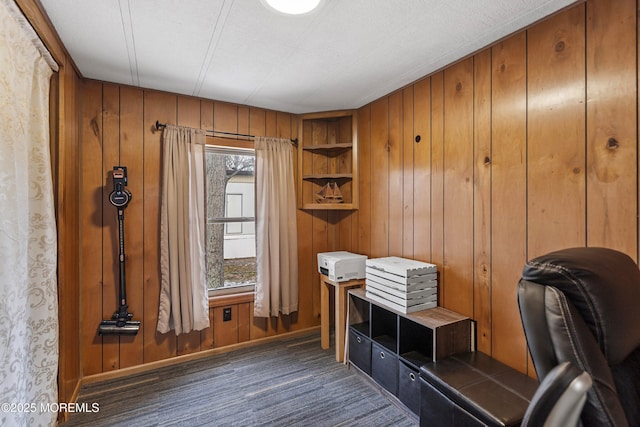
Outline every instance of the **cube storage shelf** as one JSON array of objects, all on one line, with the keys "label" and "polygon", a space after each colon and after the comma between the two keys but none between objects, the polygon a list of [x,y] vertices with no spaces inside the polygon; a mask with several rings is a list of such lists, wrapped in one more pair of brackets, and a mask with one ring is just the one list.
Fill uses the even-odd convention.
[{"label": "cube storage shelf", "polygon": [[420,414],[420,397],[419,370],[423,364],[455,354],[472,350],[473,323],[470,318],[440,307],[404,314],[367,298],[364,289],[349,290],[349,314],[348,318],[349,332],[349,362],[355,366],[396,397],[415,414]]}]

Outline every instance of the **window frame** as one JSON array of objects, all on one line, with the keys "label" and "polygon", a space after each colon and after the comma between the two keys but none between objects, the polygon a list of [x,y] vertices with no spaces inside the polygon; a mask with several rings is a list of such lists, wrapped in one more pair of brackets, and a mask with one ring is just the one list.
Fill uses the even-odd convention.
[{"label": "window frame", "polygon": [[[236,146],[232,144],[226,145],[206,144],[205,149],[205,157],[207,153],[234,155],[249,155],[255,157],[255,149],[246,147],[246,141],[237,140],[239,143],[243,143],[243,146]],[[246,285],[230,287],[227,288],[223,287],[216,289],[207,289],[209,298],[220,296],[255,292],[255,284],[250,285]],[[213,219],[214,223],[220,223],[225,224],[232,222],[253,222],[255,227],[256,217],[246,217],[242,216],[231,218],[219,218]],[[205,234],[208,226],[210,223],[209,218],[205,214]],[[208,184],[205,181],[205,192]],[[255,170],[254,172],[254,186],[255,184]],[[254,195],[254,207],[255,205],[255,193]],[[226,225],[225,230],[226,233]]]}]

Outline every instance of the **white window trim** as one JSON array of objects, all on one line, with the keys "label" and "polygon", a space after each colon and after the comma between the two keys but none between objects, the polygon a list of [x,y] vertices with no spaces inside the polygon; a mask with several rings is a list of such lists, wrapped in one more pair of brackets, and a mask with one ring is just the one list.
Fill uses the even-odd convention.
[{"label": "white window trim", "polygon": [[[213,145],[207,144],[205,148],[206,152],[210,152],[218,154],[243,155],[250,155],[255,157],[255,150],[241,147],[234,147]],[[244,286],[226,287],[214,289],[208,289],[208,296],[212,297],[251,292],[255,292],[255,285],[242,285]],[[209,221],[205,218],[205,223]],[[249,219],[244,217],[241,219]],[[255,217],[253,217],[254,223],[255,221]]]}]

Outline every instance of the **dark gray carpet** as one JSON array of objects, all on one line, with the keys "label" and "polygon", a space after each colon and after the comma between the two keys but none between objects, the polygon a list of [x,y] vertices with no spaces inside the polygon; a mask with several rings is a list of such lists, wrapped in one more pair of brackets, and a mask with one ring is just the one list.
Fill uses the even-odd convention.
[{"label": "dark gray carpet", "polygon": [[249,348],[122,378],[83,386],[77,402],[99,403],[99,413],[73,413],[63,427],[78,426],[252,426],[418,426],[418,420],[394,398],[389,396],[362,374],[335,361],[335,349],[321,350],[320,337],[316,334],[281,340]]}]

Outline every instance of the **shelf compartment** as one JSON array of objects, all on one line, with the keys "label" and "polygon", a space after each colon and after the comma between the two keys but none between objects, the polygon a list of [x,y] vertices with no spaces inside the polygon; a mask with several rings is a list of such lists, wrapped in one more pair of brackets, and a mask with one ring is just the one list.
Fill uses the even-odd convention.
[{"label": "shelf compartment", "polygon": [[349,295],[349,305],[348,309],[349,315],[349,326],[368,338],[370,338],[370,303],[362,299],[352,295]]},{"label": "shelf compartment", "polygon": [[371,336],[374,342],[376,342],[393,352],[397,352],[398,332],[398,316],[395,314],[383,308],[373,305],[371,306]]},{"label": "shelf compartment", "polygon": [[401,358],[416,369],[419,369],[422,364],[433,361],[433,330],[409,320],[403,317],[399,319],[399,331],[400,335],[399,342],[399,354]]}]

